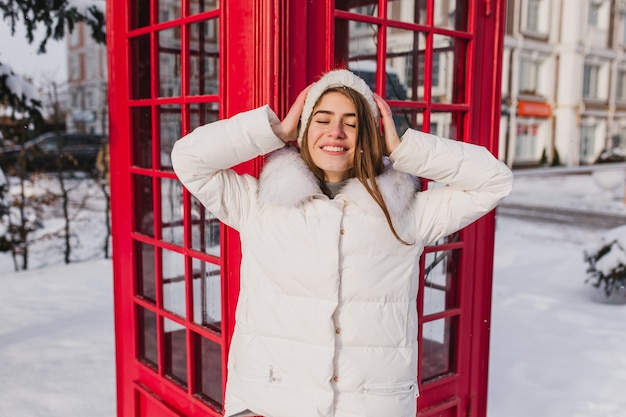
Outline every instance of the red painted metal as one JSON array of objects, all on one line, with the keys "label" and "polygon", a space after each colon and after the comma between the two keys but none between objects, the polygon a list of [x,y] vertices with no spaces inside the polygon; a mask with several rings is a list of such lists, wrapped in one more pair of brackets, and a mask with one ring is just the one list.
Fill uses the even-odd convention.
[{"label": "red painted metal", "polygon": [[[456,2],[467,9],[462,27],[436,27],[434,9],[441,1],[424,0],[426,19],[422,24],[390,20],[390,8],[399,1],[373,0],[352,0],[351,6],[377,5],[374,16],[336,9],[336,1],[261,0],[221,1],[215,10],[199,11],[200,4],[209,4],[211,0],[185,0],[169,15],[161,15],[159,0],[110,0],[107,4],[110,92],[111,167],[118,416],[220,416],[220,406],[199,395],[201,384],[197,362],[203,352],[198,339],[219,347],[219,357],[221,394],[225,387],[227,355],[239,289],[240,242],[236,232],[222,225],[220,236],[221,251],[219,256],[203,253],[192,247],[192,200],[186,191],[181,195],[183,240],[177,243],[164,240],[162,229],[173,226],[161,211],[162,181],[175,180],[175,173],[161,165],[162,111],[168,106],[179,106],[181,135],[194,128],[190,107],[213,102],[218,106],[221,119],[267,103],[282,117],[301,89],[325,71],[337,65],[346,65],[349,54],[348,21],[357,21],[377,26],[376,68],[387,68],[389,27],[422,34],[426,39],[419,52],[427,63],[434,61],[435,35],[456,39],[452,49],[456,62],[453,67],[451,102],[434,101],[431,86],[434,74],[431,65],[424,65],[424,97],[411,100],[389,100],[393,108],[414,109],[422,114],[422,125],[427,131],[435,114],[448,112],[458,140],[484,145],[497,155],[504,2],[473,0]],[[450,263],[449,280],[440,290],[445,291],[448,308],[420,316],[420,328],[445,319],[457,324],[446,331],[452,354],[444,359],[452,371],[422,382],[418,416],[485,416],[492,270],[495,217],[493,213],[459,233],[456,239],[426,249],[426,254],[459,253]],[[192,67],[192,25],[211,19],[219,20],[219,90],[210,94],[191,94],[192,81],[188,76]],[[193,260],[220,266],[221,321],[219,330],[194,323]],[[163,252],[184,257],[185,308],[179,315],[164,307]],[[161,52],[177,59],[180,66],[180,92],[162,96]],[[140,268],[144,255],[136,253],[138,241],[152,249],[153,276]],[[180,29],[180,50],[163,44],[158,34]],[[135,213],[152,209],[151,234],[141,231]],[[236,166],[237,171],[258,175],[263,158]],[[184,382],[170,376],[173,360],[184,358]],[[375,90],[384,96],[387,83],[385,71],[376,71]],[[145,177],[152,191],[143,201],[135,177]],[[140,279],[154,282],[154,300],[143,296]],[[420,370],[433,360],[422,339],[420,350]],[[154,333],[145,332],[141,311],[155,318]],[[152,343],[157,354],[149,362],[141,358],[143,346]],[[135,127],[134,110],[143,110],[149,121]],[[175,343],[184,344],[178,355],[166,349],[173,342],[175,333],[182,336]],[[141,129],[149,129],[150,147],[140,147]],[[425,283],[421,276],[418,306],[423,314]],[[166,331],[167,326],[180,325],[182,333]],[[151,153],[148,158],[141,158],[144,151]]]},{"label": "red painted metal", "polygon": [[[110,86],[116,88],[109,88],[109,105],[111,122],[109,126],[110,148],[110,173],[112,224],[112,248],[115,258],[113,264],[115,324],[117,407],[119,416],[134,416],[133,388],[129,382],[135,379],[132,363],[135,356],[135,345],[134,341],[135,317],[131,300],[134,294],[133,271],[126,266],[132,263],[132,242],[128,237],[131,232],[131,222],[127,203],[133,201],[128,170],[130,163],[130,145],[129,136],[130,116],[128,111],[119,112],[114,109],[128,109],[128,98],[125,92],[129,91],[127,47],[125,38],[127,9],[122,1],[112,2],[107,2],[107,15],[108,73]],[[120,59],[111,59],[113,53],[121,54]]]},{"label": "red painted metal", "polygon": [[[475,224],[472,248],[480,254],[474,268],[473,275],[479,279],[473,302],[472,332],[475,336],[472,340],[470,356],[475,358],[470,369],[470,383],[471,390],[469,397],[472,402],[472,413],[468,413],[469,417],[487,415],[487,399],[490,327],[491,323],[491,305],[494,245],[496,219],[495,210]],[[480,112],[476,113],[479,144],[487,147],[494,155],[498,155],[498,139],[499,135],[502,65],[506,6],[505,2],[488,0],[484,15],[475,19],[481,23],[476,25],[476,41],[487,56],[482,59],[476,59],[474,74],[480,74],[481,91],[473,91],[480,101]]]}]

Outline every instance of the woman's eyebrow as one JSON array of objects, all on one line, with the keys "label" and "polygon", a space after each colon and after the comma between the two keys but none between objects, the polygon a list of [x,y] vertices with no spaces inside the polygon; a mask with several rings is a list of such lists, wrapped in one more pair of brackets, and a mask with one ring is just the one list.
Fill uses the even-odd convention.
[{"label": "woman's eyebrow", "polygon": [[[319,113],[329,115],[334,115],[335,113],[335,112],[328,110],[318,109],[320,110],[315,111],[313,115],[314,116],[318,114]],[[354,113],[346,113],[341,116],[343,117],[356,117],[356,114]]]}]

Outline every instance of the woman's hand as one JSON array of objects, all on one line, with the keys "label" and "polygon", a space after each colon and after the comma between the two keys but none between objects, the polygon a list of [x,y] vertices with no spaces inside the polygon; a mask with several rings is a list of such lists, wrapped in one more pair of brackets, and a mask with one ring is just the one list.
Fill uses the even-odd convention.
[{"label": "woman's hand", "polygon": [[308,92],[312,85],[312,84],[301,91],[292,105],[287,114],[281,123],[272,126],[275,135],[286,143],[297,140],[298,134],[298,125],[304,105],[305,99]]},{"label": "woman's hand", "polygon": [[379,109],[381,116],[381,121],[386,147],[386,154],[390,155],[401,142],[397,132],[390,107],[384,99],[375,93],[373,93],[373,97]]}]

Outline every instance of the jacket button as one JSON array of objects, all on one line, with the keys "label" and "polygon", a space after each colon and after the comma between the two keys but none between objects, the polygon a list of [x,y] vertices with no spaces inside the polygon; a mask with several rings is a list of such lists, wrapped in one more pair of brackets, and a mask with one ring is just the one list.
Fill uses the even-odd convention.
[{"label": "jacket button", "polygon": [[338,382],[338,376],[334,376],[333,379],[334,382]]},{"label": "jacket button", "polygon": [[336,334],[340,334],[341,330],[338,328],[336,328],[335,331]]},{"label": "jacket button", "polygon": [[340,232],[341,235],[344,235],[345,234],[345,230],[343,229],[341,229]]}]

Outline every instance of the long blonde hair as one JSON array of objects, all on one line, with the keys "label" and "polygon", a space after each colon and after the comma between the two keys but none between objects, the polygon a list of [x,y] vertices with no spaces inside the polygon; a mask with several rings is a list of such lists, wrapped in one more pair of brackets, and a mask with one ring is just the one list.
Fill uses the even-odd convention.
[{"label": "long blonde hair", "polygon": [[[358,179],[383,212],[391,231],[397,240],[406,245],[411,245],[402,239],[395,229],[388,209],[376,181],[376,177],[381,174],[384,168],[385,142],[367,102],[361,94],[348,87],[331,87],[324,92],[315,104],[314,109],[326,93],[335,92],[340,93],[352,101],[356,107],[357,128],[356,133],[357,137],[354,158],[354,163],[349,173],[349,177],[354,177]],[[301,152],[303,160],[322,184],[325,179],[323,170],[315,165],[308,148],[308,130],[311,122],[309,118],[302,141]]]}]

